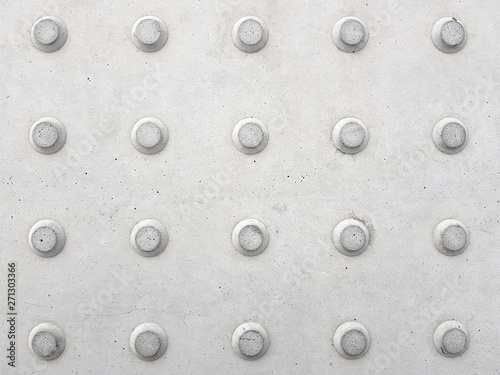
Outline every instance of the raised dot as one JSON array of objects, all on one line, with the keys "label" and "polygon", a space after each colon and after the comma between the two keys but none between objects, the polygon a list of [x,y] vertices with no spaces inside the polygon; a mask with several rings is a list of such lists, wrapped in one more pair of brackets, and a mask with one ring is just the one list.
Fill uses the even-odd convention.
[{"label": "raised dot", "polygon": [[58,152],[64,145],[66,141],[66,131],[64,126],[57,119],[49,117],[42,118],[35,122],[30,129],[30,141],[34,149],[43,154],[52,154]]},{"label": "raised dot", "polygon": [[154,154],[163,150],[166,146],[168,142],[169,136],[168,130],[164,124],[160,120],[153,118],[144,118],[137,122],[133,127],[131,135],[132,142],[135,148],[142,153],[147,154]]},{"label": "raised dot", "polygon": [[356,359],[362,357],[368,351],[370,344],[370,336],[367,329],[361,324],[357,322],[346,322],[339,326],[334,333],[333,344],[337,352],[343,357],[349,359]]},{"label": "raised dot", "polygon": [[155,52],[164,47],[168,39],[168,30],[163,21],[156,17],[152,16],[145,16],[136,21],[132,28],[132,40],[137,48],[145,52]]},{"label": "raised dot", "polygon": [[365,224],[359,220],[355,219],[346,219],[339,223],[335,228],[332,235],[333,242],[338,251],[347,256],[355,256],[360,254],[366,250],[369,244],[369,231]]},{"label": "raised dot", "polygon": [[41,359],[46,360],[53,360],[59,357],[64,352],[66,343],[64,332],[57,326],[51,323],[42,323],[31,330],[29,337],[29,347],[34,354]]},{"label": "raised dot", "polygon": [[442,253],[446,255],[453,256],[461,254],[467,247],[469,242],[469,235],[465,225],[457,220],[451,219],[446,219],[437,225],[434,231],[434,243],[437,249]]},{"label": "raised dot", "polygon": [[44,52],[54,52],[60,49],[65,44],[67,37],[67,31],[66,27],[62,21],[55,17],[48,16],[38,19],[33,26],[31,32],[32,43],[40,50]]},{"label": "raised dot", "polygon": [[242,153],[250,155],[260,153],[266,146],[269,139],[269,135],[266,127],[262,122],[254,118],[246,118],[237,123],[233,130],[232,137],[234,146]]},{"label": "raised dot", "polygon": [[332,140],[337,149],[342,152],[348,154],[355,154],[361,151],[366,147],[369,138],[368,134],[368,130],[365,124],[361,121],[355,118],[346,118],[339,121],[334,127],[332,131]]},{"label": "raised dot", "polygon": [[332,38],[337,48],[344,52],[352,53],[360,50],[367,44],[369,37],[368,30],[363,21],[355,17],[344,17],[336,22],[332,31]]},{"label": "raised dot", "polygon": [[28,236],[28,240],[31,248],[39,256],[48,258],[59,254],[65,245],[66,237],[65,232],[61,225],[52,220],[43,220],[36,223],[30,230]]},{"label": "raised dot", "polygon": [[233,28],[233,32],[232,34],[234,43],[241,51],[249,53],[256,52],[264,48],[267,43],[269,35],[267,27],[263,21],[256,17],[245,17],[237,21]]},{"label": "raised dot", "polygon": [[460,356],[466,351],[470,340],[468,331],[464,325],[459,322],[452,320],[441,323],[434,332],[434,345],[438,353],[449,358]]},{"label": "raised dot", "polygon": [[247,219],[238,223],[233,230],[232,238],[235,248],[244,255],[249,256],[254,256],[263,252],[267,247],[269,240],[269,235],[267,229],[264,224],[257,220],[253,219]]},{"label": "raised dot", "polygon": [[266,330],[259,324],[252,322],[247,322],[242,324],[233,332],[232,343],[235,353],[245,360],[254,360],[262,357],[268,350],[270,343],[269,336]]},{"label": "raised dot", "polygon": [[467,131],[464,125],[460,120],[453,118],[444,118],[435,125],[432,135],[433,141],[436,147],[443,153],[452,154],[458,153],[464,149],[468,141],[468,136]]},{"label": "raised dot", "polygon": [[131,233],[131,240],[132,246],[136,252],[145,257],[150,257],[158,255],[164,251],[168,243],[169,239],[168,232],[164,225],[155,220],[149,219],[140,222],[135,225]]},{"label": "raised dot", "polygon": [[143,323],[135,328],[131,334],[130,339],[130,346],[133,353],[140,359],[147,361],[152,361],[161,357],[166,351],[168,344],[168,339],[164,329],[154,323]]},{"label": "raised dot", "polygon": [[460,51],[465,46],[467,38],[466,29],[462,23],[453,17],[447,17],[438,21],[434,26],[432,32],[432,40],[436,48],[445,53],[454,53]]}]

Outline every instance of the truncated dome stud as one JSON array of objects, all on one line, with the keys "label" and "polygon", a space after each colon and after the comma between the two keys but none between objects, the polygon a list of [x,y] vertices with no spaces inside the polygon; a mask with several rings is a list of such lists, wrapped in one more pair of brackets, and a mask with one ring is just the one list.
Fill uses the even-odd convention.
[{"label": "truncated dome stud", "polygon": [[434,332],[434,345],[438,353],[449,358],[460,356],[465,352],[469,344],[470,337],[467,328],[459,322],[452,320],[441,323]]},{"label": "truncated dome stud", "polygon": [[356,154],[363,150],[367,145],[369,137],[368,130],[365,124],[361,121],[355,118],[344,118],[335,125],[332,131],[332,139],[334,144],[337,149],[346,154]]},{"label": "truncated dome stud", "polygon": [[163,48],[168,39],[168,30],[163,21],[156,17],[152,16],[145,16],[136,21],[132,28],[131,36],[133,42],[137,48],[145,52],[155,52]]},{"label": "truncated dome stud", "polygon": [[238,223],[233,230],[232,237],[233,244],[240,253],[246,256],[254,256],[263,252],[267,247],[269,240],[269,236],[268,231],[264,224],[257,220],[253,219],[247,219]]},{"label": "truncated dome stud", "polygon": [[433,129],[432,138],[435,145],[441,152],[449,154],[454,154],[463,150],[468,142],[468,132],[464,125],[460,120],[453,118],[445,118],[438,122]]},{"label": "truncated dome stud", "polygon": [[39,152],[45,154],[52,154],[58,152],[64,145],[66,141],[66,130],[62,123],[56,119],[51,117],[46,117],[38,120],[31,127],[29,135],[30,141],[34,149]]},{"label": "truncated dome stud", "polygon": [[167,229],[159,221],[148,219],[140,222],[135,225],[131,233],[131,240],[132,246],[136,252],[145,257],[152,257],[158,255],[164,251],[168,243],[169,239]]},{"label": "truncated dome stud", "polygon": [[365,355],[369,348],[370,344],[370,336],[368,331],[362,323],[354,322],[345,322],[337,328],[334,334],[333,343],[335,350],[343,357],[349,359],[356,359]]},{"label": "truncated dome stud", "polygon": [[147,154],[154,154],[163,150],[167,145],[169,138],[169,132],[165,125],[158,119],[148,117],[140,120],[134,126],[131,133],[132,142],[135,148],[142,153]]},{"label": "truncated dome stud", "polygon": [[267,128],[260,120],[253,118],[247,118],[238,122],[234,128],[232,134],[233,145],[242,153],[250,155],[260,153],[266,146],[269,139],[269,134]]},{"label": "truncated dome stud", "polygon": [[248,16],[237,21],[233,28],[232,35],[234,44],[242,51],[248,53],[252,53],[260,51],[267,43],[269,37],[269,33],[266,25],[260,18]]},{"label": "truncated dome stud", "polygon": [[344,52],[353,53],[362,49],[368,41],[369,37],[367,26],[359,18],[353,17],[345,17],[337,21],[332,30],[332,38],[337,48]]},{"label": "truncated dome stud", "polygon": [[255,360],[264,356],[268,349],[270,344],[269,336],[267,332],[260,324],[252,322],[247,322],[240,325],[234,332],[232,338],[232,343],[233,349],[237,355],[246,360]]},{"label": "truncated dome stud", "polygon": [[29,232],[28,237],[29,244],[32,250],[39,256],[47,258],[52,257],[60,253],[65,245],[66,237],[65,232],[61,225],[52,220],[43,220],[36,223]]},{"label": "truncated dome stud", "polygon": [[60,49],[65,43],[67,39],[67,29],[64,23],[58,18],[50,16],[46,16],[37,20],[32,27],[31,34],[32,41],[36,48],[44,52],[54,52]]},{"label": "truncated dome stud", "polygon": [[467,247],[469,242],[469,234],[467,229],[464,224],[457,220],[451,219],[446,219],[437,225],[434,231],[434,243],[436,248],[442,253],[449,256],[453,256],[461,254]]},{"label": "truncated dome stud", "polygon": [[338,251],[347,256],[355,256],[364,252],[368,248],[370,237],[369,232],[365,224],[359,220],[355,219],[346,219],[339,223],[335,228],[333,232],[333,242]]},{"label": "truncated dome stud", "polygon": [[131,334],[130,339],[130,346],[133,353],[140,359],[147,361],[152,361],[161,357],[166,351],[168,344],[167,336],[163,328],[154,323],[143,323],[136,327]]},{"label": "truncated dome stud", "polygon": [[453,17],[447,17],[438,21],[434,26],[432,32],[432,40],[436,48],[445,53],[455,53],[461,50],[465,46],[467,39],[467,35],[465,27],[460,21]]},{"label": "truncated dome stud", "polygon": [[57,325],[50,323],[42,323],[32,329],[29,336],[29,346],[32,352],[40,359],[48,361],[56,359],[65,351],[66,341],[64,333]]}]

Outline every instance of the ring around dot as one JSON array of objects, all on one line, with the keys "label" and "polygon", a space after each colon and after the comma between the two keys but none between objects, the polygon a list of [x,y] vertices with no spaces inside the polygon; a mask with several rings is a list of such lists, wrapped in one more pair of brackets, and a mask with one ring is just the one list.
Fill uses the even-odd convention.
[{"label": "ring around dot", "polygon": [[245,118],[237,123],[232,132],[232,138],[235,148],[241,152],[248,155],[256,154],[262,151],[267,145],[269,138],[269,134],[267,128],[260,120],[253,118]]},{"label": "ring around dot", "polygon": [[368,331],[365,326],[358,322],[346,322],[340,325],[336,330],[334,334],[333,343],[335,350],[343,357],[349,359],[356,359],[361,357],[366,354],[370,346],[371,339]]},{"label": "ring around dot", "polygon": [[134,45],[141,50],[149,53],[158,51],[164,47],[168,39],[168,29],[164,22],[159,18],[152,16],[146,16],[137,20],[132,27],[131,35]]},{"label": "ring around dot", "polygon": [[144,154],[153,154],[158,153],[166,147],[169,139],[169,133],[167,128],[159,119],[149,117],[139,120],[133,127],[131,134],[132,143],[137,150]]},{"label": "ring around dot", "polygon": [[432,138],[435,145],[441,152],[449,154],[454,154],[463,150],[467,144],[468,140],[468,133],[464,124],[459,120],[455,118],[444,118],[437,123],[433,129]]},{"label": "ring around dot", "polygon": [[66,344],[65,334],[57,325],[50,323],[42,323],[32,329],[29,336],[29,346],[32,352],[40,359],[49,361],[57,358],[64,352]]},{"label": "ring around dot", "polygon": [[435,246],[443,255],[454,256],[461,254],[467,247],[469,243],[469,234],[467,229],[464,224],[457,220],[453,219],[446,219],[439,223],[435,228],[433,237]]},{"label": "ring around dot", "polygon": [[464,25],[458,20],[452,17],[447,17],[439,20],[434,26],[432,32],[432,41],[436,48],[445,53],[455,53],[461,50],[465,45],[467,41],[467,33]]},{"label": "ring around dot", "polygon": [[54,52],[63,47],[67,39],[67,29],[64,23],[58,18],[50,16],[46,16],[39,19],[35,22],[31,30],[31,39],[36,48],[44,52]]},{"label": "ring around dot", "polygon": [[368,143],[369,137],[368,129],[364,123],[358,119],[354,118],[344,118],[335,125],[332,131],[332,139],[335,146],[338,150],[346,154],[354,154],[358,153],[364,149]]},{"label": "ring around dot", "polygon": [[156,256],[163,252],[167,246],[169,239],[168,231],[163,224],[155,220],[148,219],[140,222],[135,225],[131,233],[131,242],[132,246],[137,253],[143,256],[148,257]]},{"label": "ring around dot", "polygon": [[31,248],[37,255],[47,258],[52,257],[60,253],[65,246],[66,238],[65,232],[62,226],[55,221],[46,219],[47,220],[42,220],[33,225],[28,234],[28,241]]},{"label": "ring around dot", "polygon": [[369,33],[366,24],[358,18],[354,17],[344,17],[336,22],[332,30],[332,38],[338,49],[344,52],[351,53],[360,51],[367,44],[369,37]]},{"label": "ring around dot", "polygon": [[254,219],[247,219],[239,222],[234,228],[232,234],[232,239],[234,247],[242,254],[246,256],[254,256],[260,254],[267,248],[269,241],[269,234],[267,229],[263,223]]},{"label": "ring around dot", "polygon": [[469,333],[466,327],[458,321],[450,320],[440,324],[435,331],[433,339],[435,348],[438,353],[449,358],[460,356],[467,350],[470,339]]},{"label": "ring around dot", "polygon": [[368,229],[364,223],[356,219],[346,219],[339,223],[335,228],[333,232],[332,237],[335,246],[340,253],[349,256],[355,256],[359,255],[365,251],[369,245],[370,237]]},{"label": "ring around dot", "polygon": [[233,349],[237,355],[246,360],[255,360],[260,358],[267,353],[270,343],[269,336],[267,332],[260,324],[252,322],[247,322],[240,325],[234,332],[232,338],[232,343]]},{"label": "ring around dot", "polygon": [[258,17],[247,16],[249,17],[244,17],[237,21],[233,27],[232,36],[234,44],[242,51],[248,53],[254,53],[260,51],[267,43],[269,36],[267,25]]},{"label": "ring around dot", "polygon": [[168,344],[168,339],[164,330],[158,325],[154,323],[143,323],[136,327],[131,334],[130,339],[130,346],[133,353],[140,359],[147,361],[152,361],[161,357],[166,351]]},{"label": "ring around dot", "polygon": [[30,142],[35,150],[44,154],[52,154],[57,152],[65,145],[67,134],[65,128],[59,120],[51,117],[45,117],[38,120],[31,126],[29,134]]}]

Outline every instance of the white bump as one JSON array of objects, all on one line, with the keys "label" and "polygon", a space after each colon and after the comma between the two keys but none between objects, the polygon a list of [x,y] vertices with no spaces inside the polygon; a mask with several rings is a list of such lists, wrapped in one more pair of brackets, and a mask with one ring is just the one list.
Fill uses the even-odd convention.
[{"label": "white bump", "polygon": [[248,360],[254,360],[262,357],[268,350],[270,343],[269,336],[266,330],[259,324],[252,322],[247,322],[240,325],[233,333],[232,342],[233,348],[236,354],[242,358]]},{"label": "white bump", "polygon": [[34,149],[39,152],[45,154],[52,154],[58,152],[64,145],[66,141],[66,130],[60,121],[54,118],[48,117],[37,120],[30,129],[29,138],[30,136],[30,141]]},{"label": "white bump", "polygon": [[52,220],[43,220],[36,223],[30,230],[28,236],[29,245],[36,254],[42,257],[52,257],[60,253],[65,246],[66,238],[65,232],[61,225]]},{"label": "white bump", "polygon": [[267,43],[269,37],[269,33],[266,24],[260,19],[256,17],[244,17],[237,21],[233,28],[232,36],[234,44],[242,51],[248,53],[252,53],[260,51]]},{"label": "white bump", "polygon": [[370,344],[370,336],[365,326],[357,322],[346,322],[339,326],[334,333],[333,344],[337,352],[343,357],[349,359],[356,359],[365,355],[369,348]]},{"label": "white bump", "polygon": [[153,118],[144,118],[137,122],[132,129],[131,136],[132,142],[135,148],[142,153],[147,154],[153,154],[158,153],[166,147],[169,139],[169,133],[167,128],[160,120]]},{"label": "white bump", "polygon": [[436,48],[445,53],[455,53],[461,50],[465,46],[467,39],[466,29],[462,23],[453,17],[447,17],[438,21],[434,26],[432,32],[432,40]]},{"label": "white bump", "polygon": [[163,328],[153,323],[143,323],[134,329],[130,337],[130,346],[133,353],[140,359],[147,361],[152,361],[161,357],[166,351],[168,344],[168,338]]},{"label": "white bump", "polygon": [[163,48],[168,39],[168,30],[163,21],[156,17],[152,16],[146,16],[137,20],[132,27],[132,38],[133,42],[137,48],[145,52],[155,52]]},{"label": "white bump", "polygon": [[254,256],[263,252],[267,247],[269,240],[269,235],[267,229],[264,224],[257,220],[253,219],[247,219],[238,223],[233,230],[232,236],[233,244],[240,253],[247,256]]},{"label": "white bump", "polygon": [[451,320],[441,323],[434,332],[434,345],[437,352],[442,355],[450,358],[460,356],[466,351],[469,344],[470,337],[467,328],[459,322]]},{"label": "white bump", "polygon": [[232,134],[233,145],[241,152],[248,155],[256,154],[262,151],[267,145],[269,138],[269,134],[265,125],[260,121],[254,118],[247,118],[238,122],[234,128]]},{"label": "white bump", "polygon": [[332,38],[337,48],[344,52],[351,53],[359,51],[365,46],[369,39],[369,35],[367,27],[362,20],[355,17],[344,17],[336,22],[332,31]]},{"label": "white bump", "polygon": [[67,39],[67,31],[66,27],[62,21],[56,17],[46,16],[48,17],[43,17],[37,20],[32,27],[31,34],[32,41],[36,48],[44,52],[54,52],[60,49],[65,43]]},{"label": "white bump", "polygon": [[57,326],[51,323],[42,323],[31,330],[29,337],[29,346],[32,352],[39,358],[47,361],[56,359],[64,352],[66,343],[64,332]]},{"label": "white bump", "polygon": [[332,139],[335,146],[338,150],[346,154],[356,154],[363,150],[366,146],[369,139],[368,130],[365,124],[361,121],[355,118],[344,118],[335,125],[332,131]]},{"label": "white bump", "polygon": [[460,120],[453,118],[445,118],[438,122],[433,129],[432,138],[435,145],[441,152],[449,154],[454,154],[463,150],[468,142],[468,132],[464,125]]},{"label": "white bump", "polygon": [[148,257],[157,256],[165,250],[169,240],[167,229],[159,221],[148,219],[150,220],[143,220],[135,225],[131,233],[131,240],[132,246],[136,252],[143,256]]},{"label": "white bump", "polygon": [[333,242],[338,251],[347,256],[355,256],[364,252],[367,248],[369,244],[369,238],[370,238],[368,229],[364,223],[356,219],[346,219],[339,223],[335,228],[332,235]]},{"label": "white bump", "polygon": [[457,220],[451,219],[446,219],[437,225],[434,231],[434,243],[436,248],[442,253],[446,255],[453,256],[461,254],[467,247],[469,242],[469,234],[467,229],[464,224]]}]

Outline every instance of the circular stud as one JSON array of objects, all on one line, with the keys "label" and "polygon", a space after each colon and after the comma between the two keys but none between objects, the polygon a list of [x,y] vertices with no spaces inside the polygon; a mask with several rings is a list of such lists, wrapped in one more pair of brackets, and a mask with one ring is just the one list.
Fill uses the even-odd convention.
[{"label": "circular stud", "polygon": [[66,341],[64,333],[57,325],[50,323],[42,323],[32,329],[29,336],[29,346],[32,352],[40,359],[49,361],[57,358],[65,351]]},{"label": "circular stud", "polygon": [[343,357],[349,359],[356,359],[365,355],[369,348],[370,344],[370,336],[368,331],[365,326],[357,322],[346,322],[339,326],[334,333],[333,344],[337,352]]},{"label": "circular stud", "polygon": [[63,47],[67,39],[67,29],[64,23],[58,18],[50,16],[46,16],[39,19],[35,22],[31,30],[31,35],[32,41],[36,48],[44,52],[54,52]]},{"label": "circular stud", "polygon": [[462,355],[466,350],[469,344],[470,338],[469,333],[465,326],[459,322],[452,320],[441,323],[434,332],[434,345],[438,353],[446,357],[456,357]]},{"label": "circular stud", "polygon": [[346,154],[355,154],[363,150],[367,145],[369,137],[366,125],[361,121],[355,118],[346,118],[339,121],[334,127],[332,133],[332,140],[337,149]]},{"label": "circular stud", "polygon": [[244,17],[237,21],[233,28],[232,35],[234,44],[242,51],[248,53],[252,53],[257,52],[264,48],[267,43],[269,36],[268,28],[262,20],[256,17],[248,16],[249,17]]},{"label": "circular stud", "polygon": [[257,220],[253,219],[247,219],[238,223],[233,230],[232,236],[232,240],[235,247],[240,253],[246,256],[254,256],[263,252],[267,247],[269,240],[269,236],[268,231],[264,224]]},{"label": "circular stud", "polygon": [[133,42],[137,48],[145,52],[155,52],[164,47],[168,39],[168,30],[163,21],[156,17],[152,16],[146,16],[137,20],[133,26],[131,34]]},{"label": "circular stud", "polygon": [[365,46],[369,38],[369,33],[367,27],[363,21],[355,17],[344,17],[336,22],[332,31],[332,37],[335,45],[343,52],[352,53],[359,51]]},{"label": "circular stud", "polygon": [[260,153],[266,146],[269,139],[269,134],[266,126],[260,121],[254,118],[247,118],[238,122],[234,128],[232,134],[233,145],[242,153],[250,155]]},{"label": "circular stud", "polygon": [[65,232],[61,225],[52,220],[43,220],[36,223],[29,232],[28,239],[31,249],[39,256],[47,258],[52,257],[60,253],[65,245],[66,237]]},{"label": "circular stud", "polygon": [[368,248],[370,237],[369,232],[365,224],[359,220],[355,219],[346,219],[339,223],[335,228],[333,232],[333,242],[338,251],[347,256],[356,256],[364,252]]},{"label": "circular stud", "polygon": [[441,152],[449,154],[454,154],[459,152],[465,148],[468,140],[468,132],[464,125],[460,120],[453,118],[444,118],[435,125],[432,135],[433,141],[435,145]]},{"label": "circular stud", "polygon": [[267,332],[260,324],[252,322],[247,322],[240,325],[234,332],[232,338],[232,345],[236,354],[242,358],[248,360],[255,360],[264,356],[268,349],[270,344],[269,336]]},{"label": "circular stud", "polygon": [[54,118],[48,117],[40,119],[33,124],[30,130],[30,141],[34,149],[39,152],[45,154],[52,154],[58,152],[65,144],[67,135],[65,127],[63,126],[61,122]]},{"label": "circular stud", "polygon": [[161,223],[155,220],[147,219],[149,220],[144,220],[136,224],[131,233],[131,242],[134,249],[139,254],[146,257],[151,257],[156,256],[163,252],[168,244],[169,238],[167,230]]},{"label": "circular stud", "polygon": [[449,256],[453,256],[461,254],[467,247],[469,242],[469,234],[467,229],[464,224],[457,220],[451,219],[446,219],[437,225],[434,231],[434,243],[436,248],[442,253]]},{"label": "circular stud", "polygon": [[434,26],[432,32],[432,40],[436,48],[445,53],[455,53],[461,50],[465,46],[467,39],[467,34],[464,25],[454,17],[447,17],[438,21]]},{"label": "circular stud", "polygon": [[166,351],[168,344],[167,336],[163,328],[154,323],[143,323],[136,327],[131,334],[130,339],[130,346],[133,353],[140,359],[147,361],[152,361],[161,357]]},{"label": "circular stud", "polygon": [[167,144],[169,139],[169,133],[167,128],[160,120],[153,118],[144,118],[137,122],[133,127],[131,135],[132,142],[135,148],[142,153],[147,154],[154,154],[163,150]]}]

